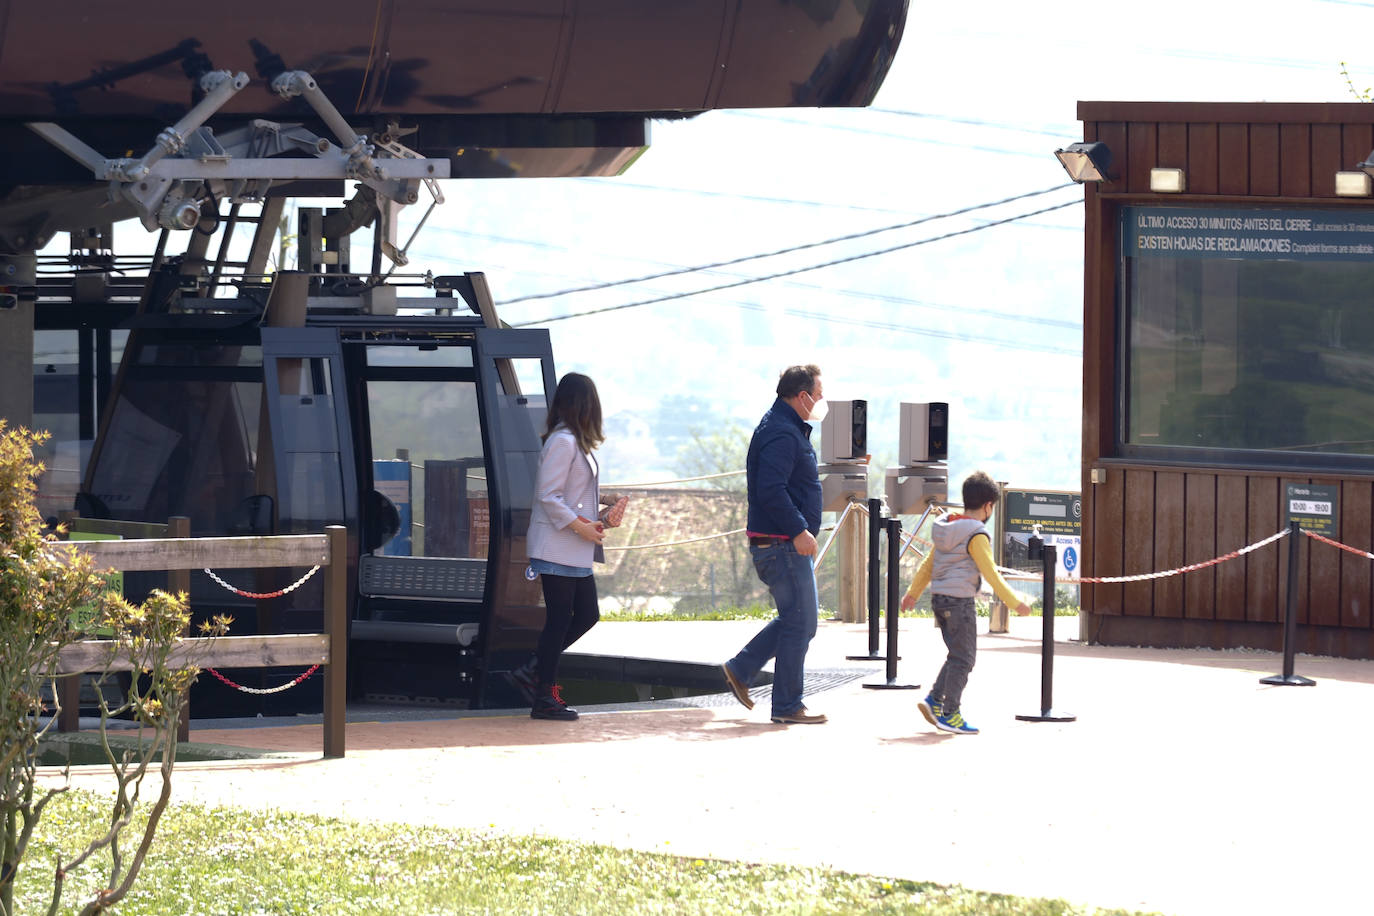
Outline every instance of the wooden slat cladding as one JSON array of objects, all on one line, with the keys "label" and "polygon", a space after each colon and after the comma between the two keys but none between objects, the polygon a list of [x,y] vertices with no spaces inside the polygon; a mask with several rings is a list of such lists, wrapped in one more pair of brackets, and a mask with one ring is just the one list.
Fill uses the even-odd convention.
[{"label": "wooden slat cladding", "polygon": [[[1114,156],[1110,179],[1085,191],[1083,430],[1083,575],[1104,576],[1156,572],[1218,558],[1277,533],[1286,525],[1286,484],[1305,482],[1338,488],[1340,541],[1361,552],[1374,549],[1374,472],[1318,476],[1306,469],[1244,469],[1201,465],[1155,466],[1117,456],[1119,328],[1119,212],[1124,205],[1374,207],[1374,198],[1337,198],[1334,173],[1355,169],[1374,152],[1374,105],[1357,103],[1317,104],[1135,103],[1083,102],[1078,105],[1086,139],[1105,142]],[[1282,538],[1266,546],[1195,571],[1132,583],[1084,586],[1082,597],[1093,639],[1159,645],[1256,646],[1277,649],[1281,645],[1291,540]],[[1374,560],[1301,536],[1297,539],[1299,649],[1374,658]],[[1183,194],[1156,194],[1149,190],[1150,170],[1154,168],[1183,168],[1187,185]]]},{"label": "wooden slat cladding", "polygon": [[[1215,477],[1216,509],[1215,548],[1217,555],[1231,552],[1251,542],[1248,536],[1247,519],[1247,487],[1245,478],[1234,476]],[[1215,617],[1220,620],[1242,620],[1246,619],[1247,559],[1243,556],[1217,565],[1215,577]]]},{"label": "wooden slat cladding", "polygon": [[[1282,540],[1276,545],[1270,545],[1246,555],[1246,619],[1255,622],[1274,623],[1280,621],[1280,569],[1286,569],[1286,543]],[[1277,477],[1246,478],[1247,500],[1247,535],[1244,546],[1255,543],[1279,530],[1281,513],[1278,481]]]},{"label": "wooden slat cladding", "polygon": [[[1371,560],[1342,551],[1340,555],[1340,614],[1339,625],[1345,627],[1370,628],[1371,586],[1374,577],[1371,573]],[[1374,525],[1374,484],[1368,481],[1350,481],[1343,484],[1340,503],[1341,541],[1353,548],[1369,552],[1374,545],[1371,530]]]},{"label": "wooden slat cladding", "polygon": [[[1091,486],[1092,507],[1085,510],[1092,522],[1092,576],[1113,576],[1165,571],[1222,557],[1283,530],[1286,483],[1305,483],[1338,487],[1340,527],[1335,539],[1364,552],[1374,544],[1374,481],[1303,477],[1276,473],[1186,472],[1110,464],[1107,479],[1121,481],[1117,487],[1102,484]],[[1286,538],[1240,556],[1187,573],[1112,586],[1094,586],[1092,613],[1159,618],[1281,623],[1286,592],[1289,546]],[[1374,604],[1374,561],[1299,535],[1299,621],[1316,626],[1374,629],[1370,611]],[[1101,597],[1105,588],[1119,589],[1120,601]]]}]

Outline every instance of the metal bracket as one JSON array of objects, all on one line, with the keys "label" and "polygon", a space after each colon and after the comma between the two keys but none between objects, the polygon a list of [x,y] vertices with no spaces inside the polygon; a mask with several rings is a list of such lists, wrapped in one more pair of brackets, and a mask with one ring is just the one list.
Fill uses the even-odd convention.
[{"label": "metal bracket", "polygon": [[[205,123],[250,81],[244,72],[214,71],[200,79],[206,96],[175,124],[160,131],[153,146],[142,158],[107,158],[60,125],[49,122],[28,123],[29,128],[65,154],[90,169],[95,179],[108,181],[110,200],[131,203],[149,232],[162,228],[188,230],[199,224],[202,203],[210,199],[229,199],[236,202],[261,200],[275,180],[357,180],[401,207],[419,201],[418,185],[423,180],[438,204],[443,198],[436,181],[450,176],[449,160],[423,158],[394,140],[404,133],[392,123],[377,147],[351,128],[307,72],[289,71],[272,80],[273,89],[285,98],[302,96],[337,137],[337,145],[297,124],[282,124],[260,119],[217,138]],[[311,158],[277,158],[287,152],[308,154]]]}]

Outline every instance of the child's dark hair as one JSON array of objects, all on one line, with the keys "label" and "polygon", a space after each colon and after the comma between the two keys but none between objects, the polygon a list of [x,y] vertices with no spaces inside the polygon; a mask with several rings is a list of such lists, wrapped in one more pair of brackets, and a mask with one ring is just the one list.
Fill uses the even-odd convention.
[{"label": "child's dark hair", "polygon": [[966,510],[978,508],[990,502],[997,503],[1000,493],[998,486],[986,472],[979,470],[972,473],[963,481],[962,488],[963,505]]}]

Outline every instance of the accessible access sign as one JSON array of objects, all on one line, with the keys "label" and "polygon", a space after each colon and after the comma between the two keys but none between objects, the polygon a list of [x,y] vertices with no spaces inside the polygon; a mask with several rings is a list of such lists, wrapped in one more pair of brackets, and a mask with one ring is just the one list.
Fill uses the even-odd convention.
[{"label": "accessible access sign", "polygon": [[1146,258],[1235,259],[1313,261],[1367,260],[1374,256],[1374,214],[1349,209],[1329,210],[1198,208],[1129,206],[1122,208],[1122,235],[1125,256]]}]

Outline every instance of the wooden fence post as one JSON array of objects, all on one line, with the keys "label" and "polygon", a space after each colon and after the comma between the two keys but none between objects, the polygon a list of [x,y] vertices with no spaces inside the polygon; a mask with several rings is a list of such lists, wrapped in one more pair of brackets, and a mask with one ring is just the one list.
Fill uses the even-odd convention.
[{"label": "wooden fence post", "polygon": [[345,756],[347,657],[347,530],[342,526],[326,526],[325,532],[329,540],[328,561],[323,591],[325,633],[328,638],[329,662],[325,665],[323,711],[323,753],[326,758]]},{"label": "wooden fence post", "polygon": [[[79,718],[80,688],[84,675],[77,674],[56,679],[55,686],[59,708],[57,730],[61,733],[79,731]],[[58,515],[59,523],[68,523],[79,514],[74,510],[61,510]]]},{"label": "wooden fence post", "polygon": [[[186,593],[189,610],[190,579],[190,569],[167,570],[167,589],[171,594]],[[167,529],[167,538],[188,538],[190,534],[190,518],[185,516],[173,516],[168,518]],[[177,727],[177,741],[182,742],[189,741],[190,705],[190,693],[189,688],[183,700],[180,717]]]}]

